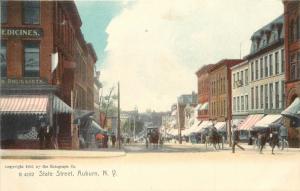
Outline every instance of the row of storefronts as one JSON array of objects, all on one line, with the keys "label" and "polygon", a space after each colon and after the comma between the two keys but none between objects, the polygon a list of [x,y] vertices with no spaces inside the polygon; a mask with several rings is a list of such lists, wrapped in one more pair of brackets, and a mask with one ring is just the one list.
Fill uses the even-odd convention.
[{"label": "row of storefronts", "polygon": [[284,13],[254,32],[250,38],[252,43],[250,53],[242,59],[225,59],[220,61],[215,64],[204,65],[196,72],[198,83],[198,105],[193,107],[193,112],[198,114],[196,118],[186,118],[185,126],[173,125],[174,130],[170,124],[178,122],[178,119],[170,117],[169,122],[164,124],[170,128],[165,132],[173,136],[189,136],[196,133],[201,133],[205,128],[214,126],[221,132],[225,132],[228,142],[231,142],[231,128],[236,126],[240,133],[241,137],[246,140],[250,137],[253,132],[260,129],[283,125],[288,128],[288,138],[290,146],[295,147],[300,147],[300,80],[300,17],[299,12],[300,6],[300,2],[296,1],[283,1],[284,7]]}]

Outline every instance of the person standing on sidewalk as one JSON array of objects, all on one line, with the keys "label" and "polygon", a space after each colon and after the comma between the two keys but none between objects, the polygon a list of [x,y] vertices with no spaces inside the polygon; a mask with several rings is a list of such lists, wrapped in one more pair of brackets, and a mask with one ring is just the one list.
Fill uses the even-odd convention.
[{"label": "person standing on sidewalk", "polygon": [[239,147],[241,150],[246,150],[238,144],[239,140],[239,133],[235,125],[233,125],[233,126],[232,130],[233,128],[232,141],[233,141],[232,148],[232,153],[235,153],[235,146]]},{"label": "person standing on sidewalk", "polygon": [[287,141],[288,134],[288,130],[282,123],[279,129],[279,134],[281,142],[281,150],[283,150],[285,145],[285,141]]}]

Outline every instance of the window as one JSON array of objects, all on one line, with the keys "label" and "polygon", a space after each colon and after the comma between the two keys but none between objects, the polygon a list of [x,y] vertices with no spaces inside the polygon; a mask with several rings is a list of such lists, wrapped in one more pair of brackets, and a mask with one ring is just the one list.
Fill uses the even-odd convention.
[{"label": "window", "polygon": [[269,70],[269,76],[272,76],[273,74],[273,56],[271,53],[269,56],[269,61],[270,69],[269,67],[270,72]]},{"label": "window", "polygon": [[292,54],[290,58],[291,70],[290,68],[291,72],[290,70],[290,76],[291,80],[295,80],[296,78],[296,56],[294,53],[293,56]]},{"label": "window", "polygon": [[263,63],[263,58],[260,58],[260,77],[262,80],[263,76],[263,71],[264,73],[263,68],[264,68]]},{"label": "window", "polygon": [[300,20],[298,15],[297,17],[297,25],[296,23],[297,29],[297,39],[300,39]]},{"label": "window", "polygon": [[233,111],[236,112],[236,98],[234,96],[233,101]]},{"label": "window", "polygon": [[27,77],[39,77],[39,69],[40,65],[39,54],[39,43],[37,42],[25,42],[24,45],[24,62],[25,60],[24,67],[24,76]]},{"label": "window", "polygon": [[6,77],[7,73],[7,61],[6,56],[7,58],[6,53],[6,42],[4,41],[0,41],[1,45],[1,50],[0,54],[1,58],[0,57],[1,61],[0,59],[1,70],[0,77],[3,78],[1,77]]},{"label": "window", "polygon": [[255,80],[254,79],[254,64],[255,63],[251,62],[251,81]]},{"label": "window", "polygon": [[258,98],[259,100],[258,91],[258,86],[256,86],[255,91],[255,97],[256,95],[255,100],[256,104],[255,105],[257,110],[259,107],[258,108],[259,104]]},{"label": "window", "polygon": [[268,77],[268,57],[266,56],[264,57],[265,63],[264,61],[265,67],[265,77]]},{"label": "window", "polygon": [[248,95],[246,95],[245,98],[245,108],[247,112],[248,110]]},{"label": "window", "polygon": [[264,104],[263,106],[264,102],[263,91],[263,85],[261,85],[260,88],[260,108],[263,109],[264,108]]},{"label": "window", "polygon": [[285,61],[284,57],[285,59],[284,49],[281,49],[281,70],[283,74],[285,70]]},{"label": "window", "polygon": [[276,82],[275,85],[275,109],[278,109],[279,107],[279,82]]},{"label": "window", "polygon": [[246,69],[245,72],[245,85],[248,85],[248,69]]},{"label": "window", "polygon": [[255,63],[255,78],[257,81],[258,77],[258,60],[256,60]]},{"label": "window", "polygon": [[241,86],[245,85],[244,84],[244,73],[245,72],[241,71]]},{"label": "window", "polygon": [[241,111],[244,111],[244,96],[241,96]]},{"label": "window", "polygon": [[254,89],[252,86],[251,91],[251,109],[254,109]]},{"label": "window", "polygon": [[276,52],[275,55],[275,74],[279,74],[279,65],[278,52]]},{"label": "window", "polygon": [[7,23],[7,2],[8,1],[5,0],[1,1],[1,23]]},{"label": "window", "polygon": [[289,27],[290,25],[290,28],[289,33],[290,31],[289,37],[289,41],[292,42],[294,41],[294,21],[293,20],[291,21]]},{"label": "window", "polygon": [[26,24],[39,24],[40,22],[40,2],[38,1],[24,1],[23,4],[23,22]]},{"label": "window", "polygon": [[269,104],[268,100],[269,102],[268,97],[268,84],[266,84],[265,87],[265,109],[266,109],[270,108],[267,106],[269,105],[268,102]]},{"label": "window", "polygon": [[237,110],[239,113],[240,109],[240,99],[241,98],[237,97]]},{"label": "window", "polygon": [[282,108],[285,108],[285,82],[283,81],[281,81],[281,85],[282,99]]},{"label": "window", "polygon": [[270,109],[274,108],[273,107],[273,84],[271,84],[273,83],[269,84],[269,91],[270,93],[269,92],[270,100]]}]

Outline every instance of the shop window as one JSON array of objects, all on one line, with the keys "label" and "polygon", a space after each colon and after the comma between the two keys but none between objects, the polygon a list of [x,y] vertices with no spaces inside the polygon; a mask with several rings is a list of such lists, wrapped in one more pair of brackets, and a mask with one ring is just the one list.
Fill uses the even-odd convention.
[{"label": "shop window", "polygon": [[7,2],[8,1],[4,0],[0,2],[1,6],[1,23],[7,23]]},{"label": "shop window", "polygon": [[1,68],[0,75],[1,78],[6,77],[7,73],[7,56],[6,52],[7,52],[6,46],[6,42],[5,41],[1,41],[1,50],[0,54],[1,58],[0,57],[1,61],[0,59]]},{"label": "shop window", "polygon": [[40,61],[39,56],[40,50],[39,46],[39,42],[25,42],[24,45],[24,76],[27,77],[39,77]]},{"label": "shop window", "polygon": [[26,24],[40,24],[40,2],[38,1],[24,1],[23,4],[23,23]]}]

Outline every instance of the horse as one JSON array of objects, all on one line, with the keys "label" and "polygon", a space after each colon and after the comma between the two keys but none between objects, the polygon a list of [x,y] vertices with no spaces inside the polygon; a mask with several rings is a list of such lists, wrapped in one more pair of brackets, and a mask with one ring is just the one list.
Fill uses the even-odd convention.
[{"label": "horse", "polygon": [[152,131],[151,133],[150,131],[148,138],[149,136],[149,143],[153,145],[153,148],[158,148],[159,140],[159,132],[157,131]]},{"label": "horse", "polygon": [[[222,138],[221,134],[220,136],[219,134],[216,130],[210,129],[208,134],[205,137],[205,142],[206,148],[207,150],[207,145],[209,145],[213,144],[214,149],[217,150],[216,144],[217,144],[219,149],[221,149],[220,144],[220,142],[223,143]],[[222,147],[223,149],[223,145],[222,143]]]},{"label": "horse", "polygon": [[275,146],[278,146],[279,148],[279,137],[277,132],[271,132],[271,130],[266,130],[268,131],[260,132],[258,134],[258,145],[260,153],[262,154],[262,151],[266,143],[269,142],[270,145],[272,149],[272,154],[274,154],[274,150]]}]

